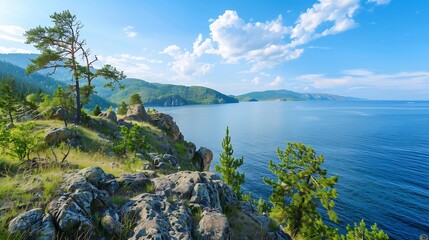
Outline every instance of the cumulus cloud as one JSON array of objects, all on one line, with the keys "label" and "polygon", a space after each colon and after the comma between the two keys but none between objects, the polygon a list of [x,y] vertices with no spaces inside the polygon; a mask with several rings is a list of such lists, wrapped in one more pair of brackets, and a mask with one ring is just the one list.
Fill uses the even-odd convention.
[{"label": "cumulus cloud", "polygon": [[23,27],[16,25],[0,25],[0,39],[10,41],[21,43],[25,43],[25,39],[23,35],[25,33],[25,29]]},{"label": "cumulus cloud", "polygon": [[[292,33],[290,37],[292,40],[291,46],[294,47],[305,44],[315,39],[326,36],[346,31],[356,26],[356,24],[353,17],[359,7],[359,0],[319,0],[319,2],[315,4],[304,13],[301,14],[292,30]],[[330,24],[329,27],[319,28],[324,24]]]},{"label": "cumulus cloud", "polygon": [[178,74],[177,78],[184,80],[190,79],[191,77],[195,77],[204,75],[211,71],[214,65],[200,61],[199,58],[203,52],[208,51],[211,47],[210,43],[207,41],[202,42],[202,37],[200,34],[193,44],[193,51],[182,50],[181,48],[176,45],[171,45],[165,48],[165,49],[159,53],[168,55],[175,60],[171,62],[167,65],[171,68],[171,70]]},{"label": "cumulus cloud", "polygon": [[134,27],[132,26],[126,26],[126,27],[122,29],[129,38],[132,38],[137,36],[137,32],[135,30],[134,32]]},{"label": "cumulus cloud", "polygon": [[283,78],[280,76],[276,76],[274,80],[271,82],[267,84],[267,86],[274,87],[278,86],[283,82]]},{"label": "cumulus cloud", "polygon": [[377,5],[386,5],[390,3],[390,0],[368,0],[369,3],[375,3]]}]

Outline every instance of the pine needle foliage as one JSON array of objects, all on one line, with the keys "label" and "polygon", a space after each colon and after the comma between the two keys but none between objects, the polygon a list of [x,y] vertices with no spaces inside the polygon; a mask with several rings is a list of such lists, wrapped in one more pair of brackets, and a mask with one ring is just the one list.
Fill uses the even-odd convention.
[{"label": "pine needle foliage", "polygon": [[275,219],[280,223],[285,225],[290,232],[292,237],[300,236],[304,239],[331,239],[338,235],[338,230],[325,225],[319,209],[325,209],[329,219],[335,223],[338,222],[338,218],[333,209],[335,204],[333,200],[337,197],[337,192],[334,186],[337,182],[338,176],[328,177],[326,169],[320,168],[325,158],[321,155],[317,156],[312,147],[308,147],[301,143],[288,143],[288,147],[283,151],[277,148],[277,154],[279,158],[280,162],[276,164],[270,159],[269,168],[277,177],[277,181],[268,178],[264,178],[264,182],[272,187],[273,191],[270,200],[274,206],[271,213],[271,217]]},{"label": "pine needle foliage", "polygon": [[231,138],[229,134],[229,129],[227,126],[226,131],[226,135],[222,142],[222,147],[224,151],[220,155],[220,165],[216,164],[214,169],[221,174],[221,178],[223,179],[225,183],[232,187],[235,193],[240,197],[241,193],[240,187],[244,183],[245,179],[245,174],[237,171],[237,168],[243,164],[243,157],[239,158],[233,158],[233,147],[231,143]]}]

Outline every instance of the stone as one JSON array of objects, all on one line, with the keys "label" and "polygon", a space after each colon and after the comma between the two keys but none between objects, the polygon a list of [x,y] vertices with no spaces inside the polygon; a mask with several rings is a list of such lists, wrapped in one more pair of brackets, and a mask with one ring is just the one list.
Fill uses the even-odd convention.
[{"label": "stone", "polygon": [[170,202],[165,195],[161,195],[148,193],[144,193],[133,198],[121,208],[122,218],[136,218],[129,220],[136,223],[136,226],[132,229],[128,239],[192,239],[192,213],[189,208],[177,201]]},{"label": "stone", "polygon": [[107,112],[102,112],[99,116],[103,118],[106,118],[110,120],[115,123],[117,123],[117,116],[115,112],[113,111],[105,111]]},{"label": "stone", "polygon": [[19,215],[10,221],[8,228],[8,231],[13,234],[14,233],[23,233],[28,234],[29,237],[37,235],[36,234],[42,225],[42,221],[44,213],[43,209],[39,208],[37,208],[28,211]]},{"label": "stone", "polygon": [[77,131],[69,129],[66,127],[62,127],[60,128],[52,128],[48,129],[46,135],[44,136],[44,140],[46,144],[50,146],[53,145],[57,144],[61,142],[77,138],[79,138],[79,135]]},{"label": "stone", "polygon": [[201,218],[196,229],[197,234],[200,238],[198,239],[207,240],[212,240],[216,239],[221,240],[227,240],[231,239],[231,231],[230,226],[228,220],[225,215],[216,211],[208,210],[204,210]]},{"label": "stone", "polygon": [[160,163],[156,165],[156,168],[161,169],[166,169],[167,166],[165,162],[158,162]]},{"label": "stone", "polygon": [[162,113],[153,113],[155,114],[151,114],[152,121],[156,124],[155,125],[165,130],[169,133],[170,133],[173,138],[174,141],[184,141],[184,137],[175,121],[173,119],[170,115]]},{"label": "stone", "polygon": [[193,159],[196,151],[196,147],[194,143],[190,142],[189,142],[186,149],[185,154],[188,159]]},{"label": "stone", "polygon": [[104,211],[102,215],[101,214],[101,219],[100,221],[101,225],[105,231],[106,231],[110,234],[120,234],[122,231],[122,227],[123,227],[119,220],[120,220],[119,216],[116,212],[111,209],[107,209],[109,210]]},{"label": "stone", "polygon": [[162,157],[165,162],[170,164],[171,166],[176,167],[178,164],[178,159],[174,156],[170,154],[164,154],[163,157]]},{"label": "stone", "polygon": [[37,238],[39,240],[54,240],[55,238],[56,231],[55,224],[52,217],[49,213],[46,213],[43,218],[41,228]]},{"label": "stone", "polygon": [[143,169],[146,170],[153,170],[155,169],[155,165],[149,162],[145,162],[147,163],[143,163]]},{"label": "stone", "polygon": [[135,104],[130,106],[129,105],[126,116],[122,119],[130,121],[147,122],[151,122],[151,118],[147,113],[143,105],[139,104]]},{"label": "stone", "polygon": [[123,174],[117,181],[121,187],[124,187],[129,188],[135,191],[140,190],[144,190],[146,186],[147,185],[152,183],[152,181],[143,173],[138,173],[134,174]]},{"label": "stone", "polygon": [[199,163],[200,165],[200,169],[203,171],[210,171],[210,168],[211,162],[213,159],[213,152],[209,149],[205,147],[200,147],[196,153],[194,157]]}]

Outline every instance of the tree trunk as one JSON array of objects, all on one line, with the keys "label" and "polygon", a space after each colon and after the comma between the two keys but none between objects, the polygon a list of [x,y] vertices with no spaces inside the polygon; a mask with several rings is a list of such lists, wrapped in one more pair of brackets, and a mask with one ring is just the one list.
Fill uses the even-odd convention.
[{"label": "tree trunk", "polygon": [[80,92],[79,81],[77,77],[76,78],[76,109],[76,117],[75,122],[78,126],[80,124],[81,120],[81,109],[80,96]]},{"label": "tree trunk", "polygon": [[10,123],[13,124],[13,120],[12,111],[10,108],[8,112],[9,113]]}]

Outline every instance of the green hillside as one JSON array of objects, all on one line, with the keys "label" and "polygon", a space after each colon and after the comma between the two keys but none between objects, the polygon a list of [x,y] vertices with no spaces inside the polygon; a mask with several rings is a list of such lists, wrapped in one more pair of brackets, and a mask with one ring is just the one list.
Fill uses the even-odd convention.
[{"label": "green hillside", "polygon": [[121,91],[112,91],[108,89],[103,89],[99,87],[103,84],[101,80],[98,80],[93,83],[97,86],[97,93],[101,96],[113,102],[118,103],[122,101],[127,101],[132,94],[138,93],[141,97],[146,106],[177,106],[193,104],[210,104],[233,103],[238,103],[238,100],[232,97],[228,96],[209,88],[194,86],[186,86],[167,84],[151,83],[138,79],[129,78],[122,81],[125,86],[125,89]]},{"label": "green hillside", "polygon": [[[66,82],[58,81],[52,78],[38,73],[29,75],[25,73],[25,69],[22,68],[9,62],[1,61],[0,59],[0,79],[10,77],[14,79],[17,86],[21,94],[25,95],[32,92],[36,92],[40,88],[45,92],[51,94],[61,85],[64,89],[66,86]],[[84,108],[92,109],[97,103],[101,108],[107,108],[110,106],[115,106],[115,104],[101,97],[96,95],[92,95],[89,103]]]},{"label": "green hillside", "polygon": [[277,100],[284,101],[309,101],[313,100],[332,101],[347,101],[360,100],[356,98],[347,97],[329,94],[317,93],[300,93],[288,90],[270,90],[266,91],[258,92],[253,92],[237,96],[235,97],[241,101],[273,101]]}]

